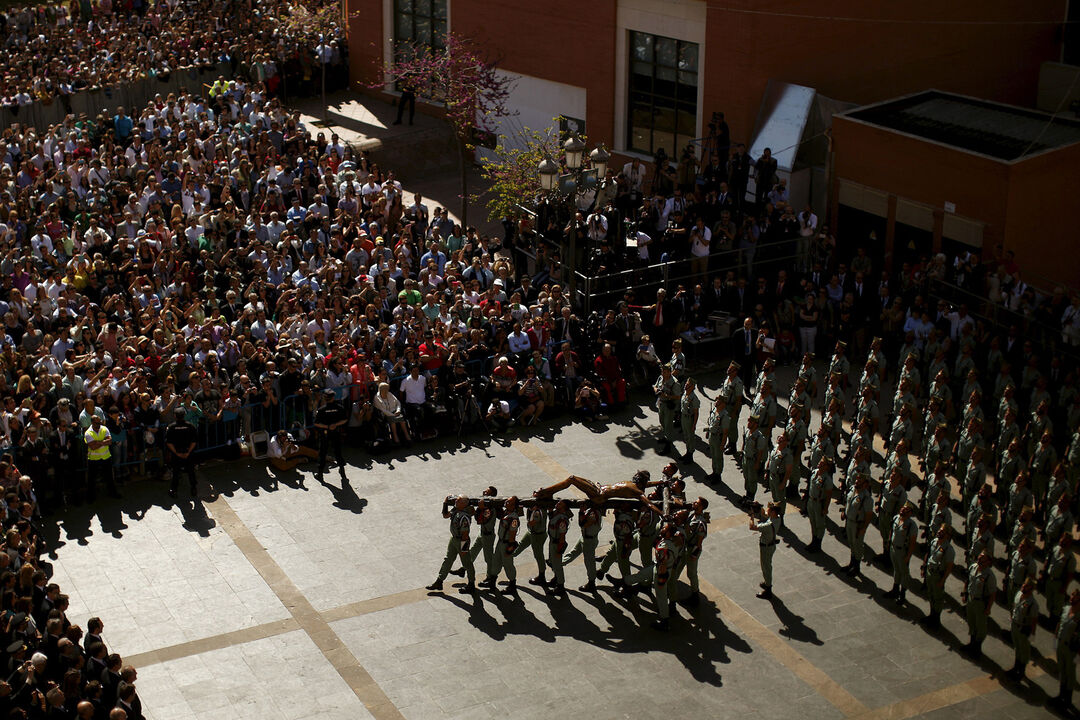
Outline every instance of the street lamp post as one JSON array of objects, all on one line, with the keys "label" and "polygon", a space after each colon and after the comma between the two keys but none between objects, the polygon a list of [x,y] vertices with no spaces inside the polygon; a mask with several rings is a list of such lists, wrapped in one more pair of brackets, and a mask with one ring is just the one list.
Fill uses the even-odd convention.
[{"label": "street lamp post", "polygon": [[[542,190],[574,205],[573,201],[580,195],[599,186],[599,182],[606,174],[610,155],[601,143],[589,155],[589,167],[585,166],[584,160],[586,145],[577,134],[573,134],[562,145],[565,166],[570,171],[563,176],[559,175],[560,167],[552,158],[545,158],[539,165],[537,169]],[[568,257],[564,259],[569,271],[568,285],[572,299],[576,291],[577,247],[577,232],[571,232],[569,238]]]}]

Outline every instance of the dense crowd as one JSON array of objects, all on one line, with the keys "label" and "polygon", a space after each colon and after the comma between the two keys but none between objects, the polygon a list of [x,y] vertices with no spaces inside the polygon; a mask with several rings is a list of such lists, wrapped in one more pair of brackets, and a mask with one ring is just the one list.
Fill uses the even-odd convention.
[{"label": "dense crowd", "polygon": [[29,718],[61,718],[133,720],[143,717],[135,682],[138,672],[108,648],[102,637],[104,623],[97,617],[88,618],[84,629],[67,618],[69,598],[56,583],[50,581],[51,567],[45,559],[46,543],[40,524],[41,517],[31,477],[20,474],[9,455],[0,459],[0,483],[4,487],[0,508],[4,539],[0,556],[0,642],[4,666],[4,679],[0,680],[0,717],[21,720]]},{"label": "dense crowd", "polygon": [[[720,309],[744,323],[730,348],[756,423],[769,433],[783,422],[771,365],[807,359],[793,405],[806,409],[820,396],[835,460],[844,422],[852,423],[849,457],[877,431],[889,440],[889,467],[904,467],[904,453],[920,452],[942,423],[949,450],[944,472],[961,473],[965,500],[983,497],[978,469],[996,472],[1015,424],[1039,522],[1046,524],[1063,496],[1074,513],[1080,398],[1068,348],[1080,339],[1080,298],[1028,288],[1010,256],[911,257],[887,270],[872,247],[845,254],[809,206],[797,212],[769,154],[753,159],[727,139],[720,117],[702,153],[615,168],[570,216],[549,204],[534,224],[508,222],[502,239],[462,227],[335,135],[308,128],[278,98],[286,77],[309,78],[319,54],[340,65],[340,51],[280,22],[281,4],[256,3],[256,12],[231,12],[232,4],[106,2],[7,11],[3,104],[14,106],[132,77],[230,61],[236,77],[90,117],[81,114],[49,128],[7,127],[0,164],[0,395],[0,443],[8,458],[8,551],[13,571],[34,566],[33,527],[37,499],[48,510],[79,499],[97,474],[156,473],[182,453],[169,438],[176,417],[194,429],[197,452],[238,448],[237,439],[268,433],[278,466],[289,467],[316,433],[346,428],[352,443],[373,448],[486,426],[489,430],[534,424],[560,409],[592,422],[627,402],[630,387],[656,385],[666,439],[692,439],[699,419],[681,340]],[[43,672],[61,685],[43,692],[62,706],[100,691],[107,706],[122,694],[112,675],[80,673],[65,686],[84,654],[52,599],[42,616],[36,580],[10,575],[10,638],[44,650]],[[606,297],[596,317],[583,317],[571,303],[560,258],[574,232],[578,251],[601,273],[665,255],[692,259],[691,272],[648,297],[629,285]],[[939,294],[940,280],[1015,313],[1018,323],[1004,331]],[[756,247],[771,240],[793,241],[788,261],[756,264]],[[815,362],[840,342],[865,368]],[[38,702],[36,679],[10,684],[18,705]],[[776,446],[813,449],[796,411],[794,432]],[[735,395],[728,391],[729,438],[740,435]],[[112,656],[89,641],[85,668],[100,656],[114,673]],[[43,641],[14,620],[38,612]],[[914,471],[902,478],[905,489],[926,481]],[[9,648],[10,669],[23,668],[21,656]],[[35,495],[25,519],[21,492]],[[22,608],[23,585],[33,594]]]},{"label": "dense crowd", "polygon": [[114,87],[142,78],[167,79],[174,72],[195,70],[210,73],[221,63],[229,63],[233,75],[265,84],[266,93],[277,96],[288,86],[290,94],[312,94],[321,60],[329,64],[331,89],[343,81],[345,43],[337,28],[309,20],[325,11],[326,3],[316,3],[314,11],[278,0],[239,1],[227,0],[73,0],[69,2],[14,7],[0,13],[0,34],[5,52],[0,62],[0,103],[14,111],[37,100],[48,103],[58,99],[70,113],[72,92]]}]

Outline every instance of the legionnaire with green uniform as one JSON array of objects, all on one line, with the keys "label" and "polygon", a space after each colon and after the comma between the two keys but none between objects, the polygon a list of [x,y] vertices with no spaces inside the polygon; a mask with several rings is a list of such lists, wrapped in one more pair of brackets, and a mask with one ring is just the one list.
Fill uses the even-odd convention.
[{"label": "legionnaire with green uniform", "polygon": [[937,523],[933,522],[933,518],[938,511],[938,497],[942,495],[945,499],[944,505],[947,511],[950,499],[950,483],[945,464],[939,461],[926,481],[922,496],[923,510],[923,518],[928,527],[937,527]]},{"label": "legionnaire with green uniform", "polygon": [[[947,425],[947,419],[942,409],[940,400],[936,398],[931,398],[924,413],[921,436],[921,440],[923,449],[923,461],[925,462],[926,451],[929,450],[930,443],[934,441],[936,429],[942,425]],[[944,445],[944,454],[939,457],[935,457],[934,461],[943,458],[948,459],[948,444]],[[930,467],[934,467],[931,463]]]},{"label": "legionnaire with green uniform", "polygon": [[677,379],[673,377],[671,367],[666,364],[661,367],[661,376],[656,380],[653,389],[657,397],[657,409],[662,432],[662,444],[658,451],[665,454],[671,451],[675,433],[674,422],[675,413],[679,406],[680,398],[679,384]]},{"label": "legionnaire with green uniform", "polygon": [[803,415],[804,419],[808,419],[809,415],[805,412],[805,409],[811,407],[811,397],[806,388],[806,383],[801,377],[797,377],[789,395],[789,408],[795,405],[799,405],[804,411]]},{"label": "legionnaire with green uniform", "polygon": [[[802,381],[805,386],[805,390],[811,400],[815,398],[817,394],[817,371],[813,364],[815,357],[814,352],[805,352],[802,358],[802,362],[797,371],[797,379]],[[810,403],[806,402],[806,407],[810,408]]]},{"label": "legionnaire with green uniform", "polygon": [[778,407],[773,389],[772,383],[768,381],[763,381],[750,413],[758,417],[761,431],[765,438],[769,447],[772,447],[772,430],[775,425],[778,412]]},{"label": "legionnaire with green uniform", "polygon": [[686,561],[685,565],[691,593],[686,602],[691,607],[698,606],[700,599],[698,569],[698,564],[702,551],[703,543],[708,534],[708,516],[706,512],[709,503],[704,497],[699,497],[692,506],[693,513],[688,522],[687,529]]},{"label": "legionnaire with green uniform", "polygon": [[[1012,488],[1016,480],[1022,472],[1026,475],[1024,459],[1020,455],[1021,444],[1018,438],[1013,438],[1002,452],[998,464],[998,468],[996,476],[996,488],[999,496],[1009,498],[1008,507],[1013,510],[1012,493]],[[1033,504],[1032,500],[1023,504]],[[1031,495],[1030,489],[1026,494]],[[1015,515],[1011,518],[1015,520]]]},{"label": "legionnaire with green uniform", "polygon": [[1075,660],[1077,651],[1080,650],[1080,590],[1074,590],[1071,595],[1069,605],[1061,613],[1055,633],[1055,642],[1059,688],[1059,694],[1050,701],[1060,708],[1072,708],[1072,696],[1076,682]]},{"label": "legionnaire with green uniform", "polygon": [[1071,547],[1073,540],[1071,533],[1065,533],[1055,540],[1051,538],[1049,542],[1053,543],[1050,547],[1042,574],[1048,614],[1051,619],[1058,617],[1065,602],[1067,589],[1076,572],[1077,561]]},{"label": "legionnaire with green uniform", "polygon": [[1073,488],[1070,487],[1067,476],[1067,469],[1064,462],[1059,462],[1051,474],[1051,478],[1047,493],[1047,502],[1048,506],[1056,505],[1062,496],[1069,495],[1070,497],[1074,495]]},{"label": "legionnaire with green uniform", "polygon": [[1008,489],[1008,500],[1006,508],[1006,523],[1011,527],[1025,507],[1034,507],[1034,496],[1028,485],[1029,477],[1026,470],[1020,470]]},{"label": "legionnaire with green uniform", "polygon": [[969,566],[976,561],[979,555],[985,552],[993,559],[995,551],[995,539],[993,533],[993,523],[991,517],[986,514],[977,518],[974,525],[974,530],[969,532],[967,551],[965,558]]},{"label": "legionnaire with green uniform", "polygon": [[537,575],[529,580],[529,584],[542,586],[546,584],[546,565],[545,552],[547,521],[547,511],[538,504],[534,504],[529,510],[526,522],[526,532],[518,546],[515,556],[524,552],[527,548],[531,548],[537,565]]},{"label": "legionnaire with green uniform", "polygon": [[806,507],[812,532],[812,540],[807,547],[807,551],[814,553],[821,551],[821,545],[826,529],[826,520],[833,491],[833,476],[834,462],[830,457],[822,455],[819,460],[811,475],[807,492]]},{"label": "legionnaire with green uniform", "polygon": [[1023,539],[1028,539],[1034,544],[1037,539],[1037,527],[1033,520],[1033,510],[1029,507],[1024,507],[1012,526],[1007,544],[1007,548],[1010,554],[1018,547]]},{"label": "legionnaire with green uniform", "polygon": [[970,535],[979,518],[986,517],[990,518],[992,528],[997,526],[999,518],[999,511],[993,499],[991,488],[987,485],[983,485],[978,490],[967,506],[965,531]]},{"label": "legionnaire with green uniform", "polygon": [[901,474],[901,482],[905,489],[911,486],[913,475],[910,464],[910,458],[908,453],[910,445],[908,440],[902,439],[892,447],[887,456],[883,478],[889,478],[895,470]]},{"label": "legionnaire with green uniform", "polygon": [[562,558],[566,548],[566,535],[568,531],[571,514],[568,503],[564,500],[558,500],[548,520],[548,562],[553,572],[552,590],[557,593],[565,593],[565,582]]},{"label": "legionnaire with green uniform", "polygon": [[726,378],[719,394],[726,399],[728,413],[731,418],[728,451],[733,456],[737,456],[736,441],[738,437],[737,429],[742,408],[745,401],[745,386],[739,375],[741,367],[739,363],[733,361],[729,365]]},{"label": "legionnaire with green uniform", "polygon": [[654,596],[656,602],[659,618],[651,624],[657,630],[665,631],[669,629],[669,589],[668,584],[671,573],[677,560],[678,550],[673,539],[674,533],[674,527],[670,524],[665,524],[660,531],[660,537],[653,550],[654,559],[650,564]]},{"label": "legionnaire with green uniform", "polygon": [[1039,511],[1044,511],[1050,506],[1047,499],[1050,475],[1057,462],[1057,452],[1053,445],[1053,439],[1050,431],[1046,431],[1039,440],[1034,449],[1034,453],[1030,457],[1029,470],[1032,481],[1032,489],[1036,502],[1036,506]]},{"label": "legionnaire with green uniform", "polygon": [[789,439],[786,432],[782,432],[777,439],[776,447],[769,454],[766,466],[768,482],[773,503],[777,505],[779,516],[778,520],[779,526],[783,528],[786,503],[786,495],[793,471],[794,463],[788,443]]},{"label": "legionnaire with green uniform", "polygon": [[918,532],[918,526],[912,516],[915,507],[906,502],[900,509],[893,521],[890,533],[890,554],[893,578],[893,587],[885,596],[889,598],[894,598],[899,603],[903,603],[906,598],[906,585],[910,577],[909,563],[917,542]]},{"label": "legionnaire with green uniform", "polygon": [[746,506],[754,501],[760,480],[760,473],[764,465],[766,456],[767,444],[764,436],[759,428],[759,417],[752,414],[748,419],[747,425],[743,432],[742,451],[742,471],[744,478],[744,493],[743,502]]},{"label": "legionnaire with green uniform", "polygon": [[598,509],[595,504],[591,504],[579,511],[578,520],[582,536],[572,550],[563,557],[561,564],[566,565],[573,561],[579,555],[584,555],[584,560],[587,576],[587,583],[577,588],[582,592],[596,592],[595,580],[597,576],[596,551],[598,544],[598,537],[602,527],[602,510]]},{"label": "legionnaire with green uniform", "polygon": [[869,429],[872,434],[876,433],[880,427],[881,417],[879,405],[872,388],[866,388],[862,392],[857,405],[854,424],[857,428],[865,419],[869,424]]},{"label": "legionnaire with green uniform", "polygon": [[1022,448],[1020,442],[1020,429],[1016,421],[1016,412],[1012,407],[1008,408],[998,431],[997,440],[994,447],[998,455],[998,464],[995,470],[999,477],[999,485],[1001,473],[1005,459],[1014,455],[1007,452],[1013,441],[1017,441],[1017,449],[1015,456],[1020,458]]},{"label": "legionnaire with green uniform", "polygon": [[696,392],[696,383],[692,378],[688,378],[684,384],[683,393],[680,399],[680,421],[683,439],[686,444],[686,452],[679,458],[685,462],[692,462],[697,440],[696,431],[699,416],[700,400]]},{"label": "legionnaire with green uniform", "polygon": [[759,523],[751,512],[749,529],[759,533],[759,556],[763,579],[761,584],[762,592],[758,593],[757,598],[768,599],[773,597],[772,588],[773,573],[772,562],[778,540],[778,532],[780,524],[779,509],[776,502],[770,502],[767,507],[765,518]]},{"label": "legionnaire with green uniform", "polygon": [[504,501],[502,516],[499,521],[498,536],[493,558],[493,564],[488,570],[488,576],[493,578],[497,581],[500,571],[505,572],[507,581],[504,591],[508,594],[516,594],[516,569],[514,563],[514,558],[517,547],[517,533],[520,527],[521,514],[519,509],[517,496],[510,496]]},{"label": "legionnaire with green uniform", "polygon": [[1031,656],[1031,641],[1036,631],[1039,614],[1039,607],[1038,602],[1034,594],[1035,582],[1032,577],[1026,577],[1013,597],[1011,616],[1011,635],[1014,648],[1014,664],[1007,674],[1015,681],[1023,678]]},{"label": "legionnaire with green uniform", "polygon": [[904,487],[902,473],[898,468],[894,468],[891,473],[887,475],[886,482],[882,489],[875,508],[878,514],[877,526],[883,542],[882,557],[886,566],[891,565],[890,540],[894,519],[907,501],[907,493]]},{"label": "legionnaire with green uniform", "polygon": [[469,511],[469,499],[463,495],[459,495],[455,500],[453,509],[444,511],[443,516],[450,519],[450,540],[448,544],[446,556],[435,581],[427,587],[428,590],[441,591],[443,587],[443,583],[453,566],[455,559],[459,559],[467,574],[467,585],[458,590],[463,593],[473,592],[475,588],[475,571],[471,555],[469,551],[471,515]]},{"label": "legionnaire with green uniform", "polygon": [[827,458],[831,461],[834,468],[836,463],[836,449],[831,440],[829,428],[821,426],[815,436],[810,448],[810,454],[808,466],[811,471],[811,475],[819,466],[822,458]]},{"label": "legionnaire with green uniform", "polygon": [[614,538],[602,560],[598,571],[600,576],[604,576],[610,568],[612,564],[617,563],[620,571],[620,576],[617,580],[608,575],[607,579],[617,586],[624,587],[631,573],[629,562],[634,540],[635,520],[633,512],[625,508],[620,508],[615,511],[613,526]]},{"label": "legionnaire with green uniform", "polygon": [[964,502],[968,502],[973,495],[985,484],[987,476],[986,466],[984,460],[984,450],[981,446],[973,449],[963,481],[963,494]]},{"label": "legionnaire with green uniform", "polygon": [[655,510],[643,505],[639,510],[637,520],[639,557],[642,567],[628,582],[629,585],[636,585],[652,578],[654,553],[656,543],[659,537],[661,516]]},{"label": "legionnaire with green uniform", "polygon": [[1010,603],[1019,591],[1021,585],[1028,577],[1035,577],[1038,566],[1033,552],[1034,548],[1034,541],[1024,537],[1010,555],[1007,573],[1007,598]]},{"label": "legionnaire with green uniform", "polygon": [[[475,563],[478,556],[482,551],[485,570],[493,566],[494,547],[498,517],[494,505],[485,498],[497,496],[497,490],[491,485],[483,491],[483,496],[478,503],[475,511],[474,518],[480,530],[479,542],[474,544],[470,552],[470,559]],[[487,574],[480,584],[482,586],[492,586],[495,580]]]},{"label": "legionnaire with green uniform", "polygon": [[[824,395],[823,416],[828,416],[831,408],[833,407],[834,401],[838,401],[841,408],[846,408],[846,395],[842,386],[842,376],[834,373],[829,376],[828,383]],[[842,417],[845,410],[841,410]]]},{"label": "legionnaire with green uniform", "polygon": [[1051,510],[1047,518],[1044,531],[1045,537],[1051,539],[1060,537],[1062,533],[1072,533],[1075,524],[1075,520],[1070,508],[1071,498],[1066,495],[1060,498],[1058,502]]},{"label": "legionnaire with green uniform", "polygon": [[961,486],[966,477],[967,466],[974,448],[982,444],[982,439],[979,420],[973,419],[962,431],[954,446],[953,451],[955,460],[954,473]]},{"label": "legionnaire with green uniform", "polygon": [[1052,438],[1053,430],[1053,424],[1049,412],[1049,403],[1044,401],[1033,409],[1027,425],[1024,430],[1023,436],[1027,438],[1029,443],[1028,452],[1028,457],[1033,457],[1036,451],[1036,446],[1042,438],[1045,433],[1049,432]]},{"label": "legionnaire with green uniform", "polygon": [[794,462],[793,481],[788,487],[789,492],[793,495],[797,493],[803,478],[806,474],[803,465],[803,456],[805,452],[808,433],[807,423],[804,419],[804,407],[799,404],[789,405],[788,418],[784,431],[788,438],[788,446]]},{"label": "legionnaire with green uniform", "polygon": [[992,560],[991,554],[983,550],[969,566],[967,583],[961,599],[965,606],[970,639],[962,650],[976,656],[981,655],[981,646],[987,634],[987,619],[994,602],[997,590],[996,578],[991,568]]},{"label": "legionnaire with green uniform", "polygon": [[849,563],[845,568],[846,572],[856,578],[861,573],[860,566],[864,552],[864,536],[873,516],[873,501],[869,486],[869,475],[857,475],[854,484],[848,491],[841,517],[845,522],[846,535],[851,555]]},{"label": "legionnaire with green uniform", "polygon": [[940,626],[940,616],[944,608],[945,596],[945,582],[952,572],[955,561],[955,551],[952,545],[952,527],[946,524],[937,525],[937,530],[930,542],[922,568],[922,572],[929,602],[930,610],[923,623],[929,627],[935,628]]},{"label": "legionnaire with green uniform", "polygon": [[850,371],[850,362],[846,355],[847,342],[842,341],[837,341],[829,368],[829,376],[839,375],[842,381],[842,384],[846,385]]},{"label": "legionnaire with green uniform", "polygon": [[947,465],[950,459],[951,451],[947,438],[947,425],[940,424],[934,428],[932,438],[927,442],[922,460],[923,474],[933,472],[940,462]]},{"label": "legionnaire with green uniform", "polygon": [[1071,487],[1076,488],[1080,485],[1080,430],[1077,430],[1072,436],[1070,443],[1066,451],[1066,459],[1068,463],[1069,482]]},{"label": "legionnaire with green uniform", "polygon": [[711,472],[707,479],[711,481],[720,481],[722,477],[725,449],[731,428],[731,418],[727,409],[727,400],[721,391],[714,402],[707,419],[706,435],[709,444],[711,464]]}]

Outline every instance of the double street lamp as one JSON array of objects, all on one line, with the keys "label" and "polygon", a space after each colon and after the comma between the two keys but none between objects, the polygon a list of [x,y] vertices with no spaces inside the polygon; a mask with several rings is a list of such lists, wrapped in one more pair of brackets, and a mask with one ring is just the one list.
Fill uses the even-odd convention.
[{"label": "double street lamp", "polygon": [[[560,175],[561,166],[548,156],[537,166],[541,188],[546,193],[556,195],[567,201],[573,201],[579,195],[596,190],[601,179],[606,176],[610,155],[601,143],[589,155],[589,163],[587,168],[584,162],[586,145],[577,134],[572,134],[562,145],[565,165],[569,172]],[[570,232],[567,264],[570,272],[569,281],[571,298],[576,287],[575,273],[577,264],[577,232]]]}]

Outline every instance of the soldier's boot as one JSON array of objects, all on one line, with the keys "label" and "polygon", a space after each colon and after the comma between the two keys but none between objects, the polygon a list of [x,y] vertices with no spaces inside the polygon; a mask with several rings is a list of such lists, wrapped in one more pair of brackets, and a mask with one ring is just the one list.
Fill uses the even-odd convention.
[{"label": "soldier's boot", "polygon": [[700,593],[696,591],[692,591],[691,593],[683,602],[686,606],[691,608],[696,607],[700,604]]},{"label": "soldier's boot", "polygon": [[426,585],[426,589],[432,591],[441,591],[443,588],[443,579],[437,579],[431,584],[427,586]]},{"label": "soldier's boot", "polygon": [[623,579],[615,577],[608,573],[605,577],[614,587],[618,588],[622,587],[626,584]]},{"label": "soldier's boot", "polygon": [[484,588],[491,588],[495,587],[496,583],[496,578],[489,575],[484,578],[483,580],[478,583],[478,586]]},{"label": "soldier's boot", "polygon": [[821,552],[821,542],[820,538],[814,538],[811,543],[807,545],[806,550],[810,553],[817,553]]},{"label": "soldier's boot", "polygon": [[772,592],[771,587],[763,584],[762,586],[763,588],[761,592],[755,596],[762,599],[770,599],[774,597]]},{"label": "soldier's boot", "polygon": [[502,590],[503,593],[509,595],[517,595],[517,590],[516,581],[512,580],[507,582],[505,586]]},{"label": "soldier's boot", "polygon": [[665,632],[669,630],[669,620],[666,618],[658,618],[651,623],[651,627],[656,630]]},{"label": "soldier's boot", "polygon": [[544,572],[539,573],[541,574],[529,579],[529,584],[539,586],[547,586],[547,580]]},{"label": "soldier's boot", "polygon": [[679,456],[678,459],[683,462],[689,463],[693,461],[694,454],[693,450],[688,450],[687,452]]},{"label": "soldier's boot", "polygon": [[596,593],[596,587],[595,582],[587,582],[586,584],[579,586],[578,590],[581,592]]},{"label": "soldier's boot", "polygon": [[899,597],[900,590],[898,585],[894,584],[890,590],[884,593],[883,597],[887,599],[891,599]]},{"label": "soldier's boot", "polygon": [[1019,662],[1015,662],[1011,669],[1007,671],[1006,675],[1010,678],[1017,681],[1023,678],[1025,673],[1025,669]]},{"label": "soldier's boot", "polygon": [[477,588],[476,584],[472,582],[469,582],[464,585],[458,588],[458,594],[471,594],[476,592]]},{"label": "soldier's boot", "polygon": [[906,603],[906,588],[900,587],[896,600],[897,600],[897,603]]},{"label": "soldier's boot", "polygon": [[972,638],[968,643],[961,647],[961,651],[965,654],[975,657],[981,656],[981,648],[982,642]]},{"label": "soldier's boot", "polygon": [[464,577],[466,573],[465,567],[460,567],[457,569],[451,570],[449,574],[459,577]]},{"label": "soldier's boot", "polygon": [[558,595],[565,595],[566,593],[565,585],[562,583],[554,582],[549,586],[553,594]]}]

